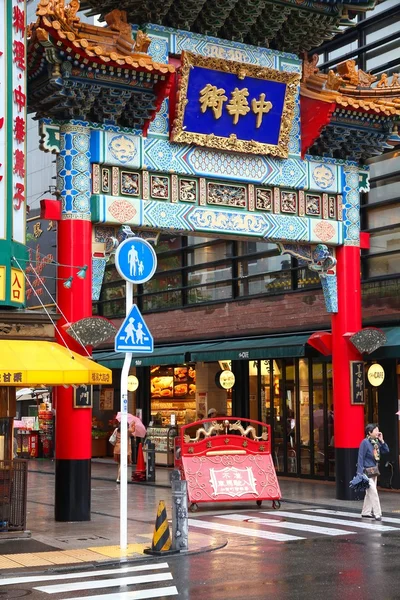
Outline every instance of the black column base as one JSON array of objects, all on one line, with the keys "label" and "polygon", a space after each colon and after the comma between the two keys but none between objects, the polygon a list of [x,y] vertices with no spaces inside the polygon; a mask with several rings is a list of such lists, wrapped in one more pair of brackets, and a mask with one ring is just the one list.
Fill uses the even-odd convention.
[{"label": "black column base", "polygon": [[91,521],[91,459],[75,460],[60,459],[56,460],[55,473],[55,520],[60,522],[79,521]]},{"label": "black column base", "polygon": [[360,493],[355,494],[353,490],[349,486],[349,482],[352,480],[356,473],[358,454],[358,448],[335,448],[336,472],[336,499],[343,500],[360,500]]}]

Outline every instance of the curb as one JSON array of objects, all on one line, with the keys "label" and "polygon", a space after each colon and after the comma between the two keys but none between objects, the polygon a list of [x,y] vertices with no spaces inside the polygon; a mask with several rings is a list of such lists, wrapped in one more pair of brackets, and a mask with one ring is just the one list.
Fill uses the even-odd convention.
[{"label": "curb", "polygon": [[149,560],[156,562],[168,560],[176,558],[207,553],[222,549],[227,546],[228,540],[224,538],[215,538],[215,544],[185,551],[179,551],[172,555],[161,556],[141,555],[116,559],[101,560],[93,562],[79,563],[56,567],[49,567],[45,569],[32,570],[16,569],[5,569],[1,571],[0,579],[17,574],[23,576],[43,574],[51,574],[64,573],[72,571],[85,571],[101,569],[106,567],[121,566],[125,566],[132,563],[136,564],[139,563],[148,564]]}]

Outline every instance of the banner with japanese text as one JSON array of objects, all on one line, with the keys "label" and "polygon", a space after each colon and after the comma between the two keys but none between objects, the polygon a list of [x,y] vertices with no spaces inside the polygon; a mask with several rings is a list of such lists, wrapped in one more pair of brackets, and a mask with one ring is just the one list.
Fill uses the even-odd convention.
[{"label": "banner with japanese text", "polygon": [[25,0],[0,0],[0,213],[2,217],[0,221],[0,305],[22,307],[25,301],[25,280],[24,271],[26,264],[26,101],[26,7]]}]

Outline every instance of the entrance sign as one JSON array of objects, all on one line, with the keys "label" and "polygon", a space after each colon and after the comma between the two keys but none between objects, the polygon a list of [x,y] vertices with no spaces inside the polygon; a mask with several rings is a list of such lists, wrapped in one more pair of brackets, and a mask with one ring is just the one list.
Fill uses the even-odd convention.
[{"label": "entrance sign", "polygon": [[367,375],[370,384],[376,387],[380,386],[383,382],[385,378],[385,374],[384,370],[382,366],[378,364],[374,364],[369,367]]},{"label": "entrance sign", "polygon": [[129,238],[120,244],[115,255],[115,264],[118,272],[125,280],[135,284],[142,284],[149,280],[153,275],[156,269],[157,263],[157,257],[154,249],[149,242],[140,238]]},{"label": "entrance sign", "polygon": [[274,156],[288,157],[289,135],[293,120],[295,100],[300,77],[298,73],[278,71],[274,69],[209,57],[204,57],[187,52],[182,52],[182,74],[176,120],[173,131],[173,141],[182,142],[255,154],[270,154]]},{"label": "entrance sign", "polygon": [[115,339],[115,352],[153,352],[154,348],[153,338],[137,306],[138,305],[133,305],[129,313],[118,332]]}]

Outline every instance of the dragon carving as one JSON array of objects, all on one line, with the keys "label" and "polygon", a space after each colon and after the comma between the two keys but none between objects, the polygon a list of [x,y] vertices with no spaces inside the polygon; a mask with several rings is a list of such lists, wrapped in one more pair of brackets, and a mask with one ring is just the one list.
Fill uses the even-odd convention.
[{"label": "dragon carving", "polygon": [[224,430],[226,435],[230,431],[239,431],[242,437],[250,436],[253,440],[260,441],[260,440],[267,441],[268,439],[268,432],[263,432],[261,436],[256,436],[256,431],[254,427],[249,425],[245,430],[240,421],[230,424],[228,420],[223,423],[212,422],[210,429],[207,431],[203,426],[196,430],[196,436],[192,439],[189,434],[184,436],[184,443],[198,442],[203,438],[207,438]]}]

